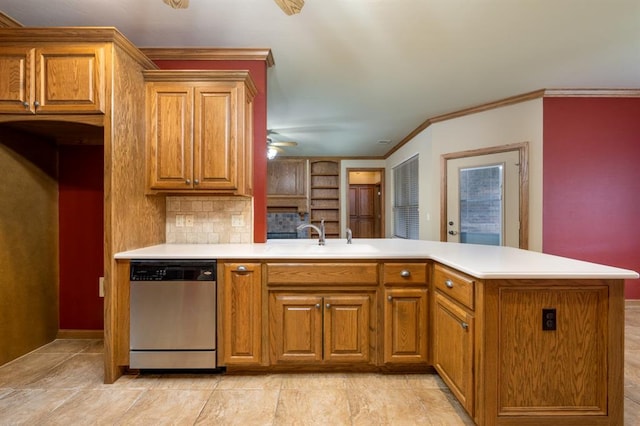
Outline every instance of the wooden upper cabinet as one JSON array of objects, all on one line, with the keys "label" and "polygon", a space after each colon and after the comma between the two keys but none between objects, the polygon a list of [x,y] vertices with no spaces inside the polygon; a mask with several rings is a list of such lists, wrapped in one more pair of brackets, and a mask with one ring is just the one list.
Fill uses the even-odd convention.
[{"label": "wooden upper cabinet", "polygon": [[80,114],[103,113],[105,109],[105,47],[100,44],[79,45],[75,44],[56,44],[44,47],[26,46],[3,47],[0,54],[0,113],[19,114],[38,114],[61,113]]},{"label": "wooden upper cabinet", "polygon": [[247,72],[181,71],[146,71],[145,75],[146,85],[146,121],[147,131],[149,187],[152,191],[205,191],[238,195],[252,195],[252,156],[253,152],[252,121],[252,100],[255,94],[255,87]]},{"label": "wooden upper cabinet", "polygon": [[308,196],[307,185],[307,159],[284,159],[278,159],[270,160],[267,165],[267,193],[268,197],[281,197],[285,198],[289,197],[294,198],[301,197],[305,198]]}]

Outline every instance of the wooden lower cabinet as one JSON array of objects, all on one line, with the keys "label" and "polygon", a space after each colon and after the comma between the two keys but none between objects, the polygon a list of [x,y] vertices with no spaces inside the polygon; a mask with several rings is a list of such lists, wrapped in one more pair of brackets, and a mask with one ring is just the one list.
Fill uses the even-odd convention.
[{"label": "wooden lower cabinet", "polygon": [[375,297],[375,292],[367,293],[341,294],[290,292],[270,291],[269,296],[269,328],[271,355],[271,364],[304,363],[371,363],[371,332],[375,316],[372,313]]},{"label": "wooden lower cabinet", "polygon": [[436,291],[435,297],[433,321],[433,346],[434,350],[433,357],[434,367],[453,393],[470,415],[474,414],[474,323],[474,318],[472,314]]},{"label": "wooden lower cabinet", "polygon": [[384,294],[384,360],[385,364],[394,363],[427,363],[428,337],[428,293],[427,288],[386,288]]},{"label": "wooden lower cabinet", "polygon": [[220,320],[222,339],[221,338],[222,365],[259,365],[262,360],[262,296],[261,267],[260,263],[224,263],[223,268],[223,277],[219,299],[221,308]]}]

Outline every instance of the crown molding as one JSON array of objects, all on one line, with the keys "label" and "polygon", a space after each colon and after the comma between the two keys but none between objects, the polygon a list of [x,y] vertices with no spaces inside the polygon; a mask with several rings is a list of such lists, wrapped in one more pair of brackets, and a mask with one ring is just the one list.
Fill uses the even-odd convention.
[{"label": "crown molding", "polygon": [[272,52],[270,48],[141,48],[140,50],[148,57],[152,60],[244,60],[265,61],[268,67],[274,66],[275,64]]},{"label": "crown molding", "polygon": [[0,28],[19,28],[24,26],[21,23],[2,12],[0,10]]},{"label": "crown molding", "polygon": [[530,92],[475,106],[429,118],[422,123],[385,154],[383,158],[387,158],[431,125],[435,123],[452,119],[510,105],[519,103],[538,98],[553,97],[590,97],[594,98],[601,97],[618,98],[631,97],[640,97],[640,89],[542,89]]}]

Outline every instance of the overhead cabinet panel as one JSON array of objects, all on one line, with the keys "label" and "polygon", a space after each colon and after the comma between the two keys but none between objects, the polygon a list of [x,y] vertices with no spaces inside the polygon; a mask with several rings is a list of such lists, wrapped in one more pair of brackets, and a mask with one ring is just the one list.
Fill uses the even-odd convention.
[{"label": "overhead cabinet panel", "polygon": [[61,44],[35,48],[31,46],[3,48],[0,54],[0,75],[9,77],[0,81],[0,113],[33,114],[57,114],[61,113],[80,114],[103,113],[105,108],[105,53],[102,45],[81,45]]},{"label": "overhead cabinet panel", "polygon": [[143,74],[147,82],[147,124],[149,189],[153,191],[187,192],[196,193],[208,192],[230,195],[252,195],[252,99],[256,92],[247,71],[216,72],[212,71],[148,71]]}]

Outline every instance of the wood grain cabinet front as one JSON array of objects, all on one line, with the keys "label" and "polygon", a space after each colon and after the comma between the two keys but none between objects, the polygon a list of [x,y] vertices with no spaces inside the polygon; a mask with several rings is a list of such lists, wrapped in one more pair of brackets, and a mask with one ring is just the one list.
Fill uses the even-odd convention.
[{"label": "wood grain cabinet front", "polygon": [[383,302],[384,341],[383,339],[384,353],[383,359],[385,364],[428,364],[428,294],[427,263],[384,263],[383,268],[384,298]]},{"label": "wood grain cabinet front", "polygon": [[252,195],[252,112],[251,103],[256,90],[247,72],[218,73],[214,72],[145,71],[146,91],[147,165],[149,177],[149,190],[154,191],[184,192],[182,191],[220,193],[230,195]]},{"label": "wood grain cabinet front", "polygon": [[433,322],[433,355],[434,367],[453,393],[470,415],[474,415],[474,340],[473,336],[474,326],[474,318],[471,313],[452,302],[446,297],[436,292],[435,296]]},{"label": "wood grain cabinet front", "polygon": [[81,114],[103,113],[105,109],[105,47],[101,44],[70,44],[30,45],[2,47],[0,54],[0,113],[9,114]]},{"label": "wood grain cabinet front", "polygon": [[262,308],[261,265],[257,263],[225,263],[223,267],[223,279],[221,283],[220,300],[221,322],[222,365],[259,365],[262,360]]},{"label": "wood grain cabinet front", "polygon": [[375,298],[374,293],[332,294],[323,293],[309,294],[305,292],[287,292],[271,291],[269,297],[271,363],[275,365],[294,363],[320,364],[333,363],[367,363],[371,361],[370,351],[373,303]]}]

